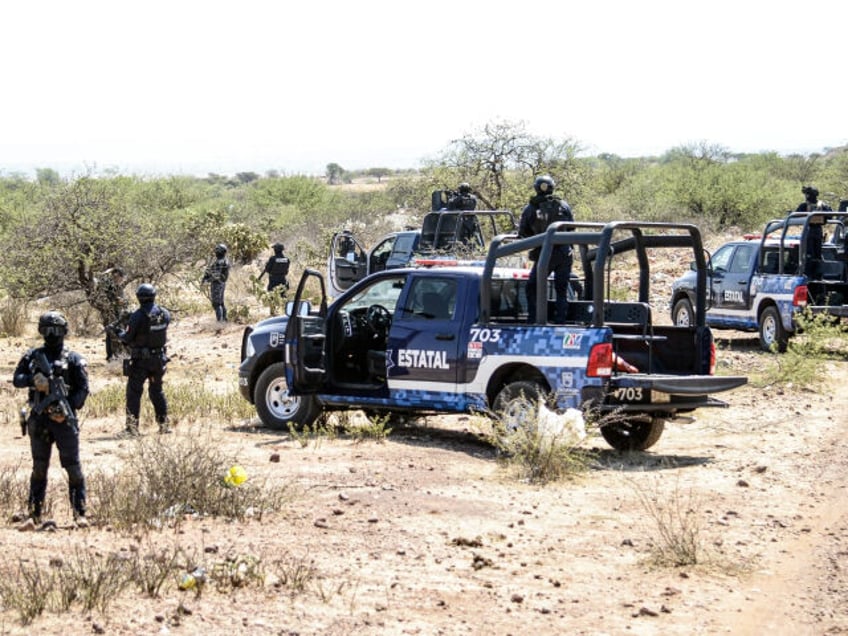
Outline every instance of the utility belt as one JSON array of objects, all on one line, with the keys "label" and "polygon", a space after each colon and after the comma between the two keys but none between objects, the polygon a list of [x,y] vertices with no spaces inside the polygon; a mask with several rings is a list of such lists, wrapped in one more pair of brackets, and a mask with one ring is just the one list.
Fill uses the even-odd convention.
[{"label": "utility belt", "polygon": [[154,357],[162,357],[165,353],[165,347],[149,348],[151,347],[133,347],[130,352],[130,357],[133,359],[146,359]]}]

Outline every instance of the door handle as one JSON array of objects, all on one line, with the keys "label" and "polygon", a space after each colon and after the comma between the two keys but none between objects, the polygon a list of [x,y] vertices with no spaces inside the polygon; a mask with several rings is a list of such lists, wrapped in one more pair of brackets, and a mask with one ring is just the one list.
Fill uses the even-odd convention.
[{"label": "door handle", "polygon": [[455,336],[454,334],[437,334],[436,336],[436,340],[449,341],[454,340]]}]

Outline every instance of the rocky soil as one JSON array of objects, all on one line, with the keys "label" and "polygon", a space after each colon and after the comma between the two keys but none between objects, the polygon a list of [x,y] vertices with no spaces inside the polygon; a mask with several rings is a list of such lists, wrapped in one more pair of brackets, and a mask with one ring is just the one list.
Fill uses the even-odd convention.
[{"label": "rocky soil", "polygon": [[[259,429],[255,419],[228,426],[211,418],[178,422],[174,439],[199,434],[234,454],[251,479],[287,485],[291,499],[280,513],[242,522],[188,516],[178,531],[165,529],[146,535],[124,535],[104,524],[76,530],[63,499],[64,477],[55,455],[49,478],[57,493],[56,531],[21,532],[11,520],[0,528],[1,564],[66,557],[78,550],[123,554],[177,545],[203,556],[210,568],[225,555],[247,555],[267,564],[268,584],[224,591],[179,591],[176,576],[166,582],[158,599],[129,590],[104,611],[46,613],[25,627],[10,608],[0,612],[0,633],[11,634],[234,634],[830,634],[848,632],[848,444],[846,432],[848,361],[829,362],[816,391],[802,391],[790,385],[748,386],[725,395],[730,408],[698,410],[690,421],[670,423],[658,444],[648,452],[623,455],[611,451],[597,435],[585,441],[594,452],[590,470],[572,479],[542,486],[516,480],[483,437],[485,422],[463,417],[430,418],[394,432],[385,442],[322,438],[301,443],[285,434]],[[167,380],[173,385],[197,377],[234,392],[240,327],[217,329],[206,319],[180,321],[172,330],[174,361]],[[119,466],[135,442],[116,439],[121,420],[86,418],[81,436],[85,470]],[[657,566],[652,554],[663,538],[659,521],[685,518],[696,533],[699,563],[683,567]],[[5,383],[0,391],[4,417],[0,469],[28,473],[28,444],[17,432],[16,413],[23,396]],[[754,374],[770,361],[750,335],[722,340],[721,365],[726,372]],[[123,381],[117,368],[104,364],[97,339],[70,339],[70,344],[90,357],[94,391]],[[31,338],[0,339],[0,354],[8,378],[22,351],[36,342]],[[303,576],[302,591],[280,576]],[[156,435],[148,421],[145,434]]]}]

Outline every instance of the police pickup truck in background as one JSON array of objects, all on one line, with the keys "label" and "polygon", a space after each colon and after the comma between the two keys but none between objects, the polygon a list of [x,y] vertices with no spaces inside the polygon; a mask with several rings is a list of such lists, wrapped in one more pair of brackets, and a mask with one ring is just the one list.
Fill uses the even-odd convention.
[{"label": "police pickup truck in background", "polygon": [[[789,212],[785,218],[768,221],[762,234],[723,244],[708,260],[708,306],[705,323],[712,328],[758,332],[762,350],[784,351],[791,336],[796,330],[796,316],[802,311],[844,318],[848,316],[848,262],[846,258],[845,228],[848,212]],[[697,272],[690,271],[674,282],[672,287],[671,312],[673,322],[678,325],[693,324]],[[817,236],[822,237],[819,251],[812,244]]]},{"label": "police pickup truck in background", "polygon": [[[492,242],[484,265],[395,269],[371,274],[328,305],[323,276],[317,270],[305,270],[290,307],[302,308],[295,315],[271,318],[244,331],[239,379],[241,394],[255,405],[263,424],[273,428],[310,425],[323,411],[355,409],[388,414],[483,413],[501,417],[508,428],[533,424],[542,398],[554,409],[579,408],[599,414],[602,435],[615,449],[646,449],[658,441],[667,420],[702,407],[727,406],[710,395],[737,387],[748,381],[742,376],[715,376],[715,348],[710,330],[704,324],[706,265],[700,235],[695,225],[620,222],[607,224],[554,223],[545,234],[519,240],[513,235],[499,236]],[[585,299],[570,301],[566,325],[527,324],[526,298],[527,270],[499,266],[534,247],[541,247],[540,262],[547,262],[554,245],[569,244],[578,252],[586,286]],[[695,319],[689,326],[653,325],[649,303],[649,251],[662,248],[681,248],[691,251],[699,269]],[[614,261],[636,276],[634,302],[611,301],[606,284]],[[542,277],[538,277],[537,316],[548,317],[554,311]],[[318,305],[305,301],[311,288]]]},{"label": "police pickup truck in background", "polygon": [[436,262],[459,257],[463,259],[477,258],[484,259],[489,242],[497,235],[516,231],[517,226],[514,216],[509,210],[441,211],[429,212],[423,219],[421,228],[390,233],[379,240],[372,248],[368,249],[347,229],[333,235],[327,266],[328,295],[335,298],[371,273],[408,266],[418,260]]}]

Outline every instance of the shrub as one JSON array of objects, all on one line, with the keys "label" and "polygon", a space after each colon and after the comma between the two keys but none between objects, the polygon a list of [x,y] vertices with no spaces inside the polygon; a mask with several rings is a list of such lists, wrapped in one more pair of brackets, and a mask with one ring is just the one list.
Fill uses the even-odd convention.
[{"label": "shrub", "polygon": [[242,520],[250,516],[261,519],[266,512],[280,509],[288,497],[287,488],[269,485],[255,478],[237,487],[228,487],[223,479],[228,468],[237,462],[217,448],[214,442],[195,433],[184,436],[153,436],[139,438],[130,448],[119,471],[115,475],[100,471],[89,476],[92,505],[99,523],[108,523],[119,529],[156,528],[167,526],[178,527],[188,515],[210,515]]},{"label": "shrub", "polygon": [[0,334],[9,337],[19,337],[23,334],[29,319],[29,305],[28,301],[10,297],[6,297],[0,303]]},{"label": "shrub", "polygon": [[829,359],[848,357],[848,335],[843,324],[831,316],[823,314],[814,315],[807,309],[796,318],[798,328],[795,334],[789,339],[785,353],[775,355],[757,385],[786,384],[803,389],[811,389],[819,386],[824,363]]},{"label": "shrub", "polygon": [[637,486],[633,486],[639,501],[653,523],[653,528],[648,531],[651,538],[651,547],[652,560],[656,565],[678,567],[698,564],[704,560],[705,550],[701,532],[700,502],[692,491],[683,494],[677,484],[669,496],[656,489],[651,489],[650,493]]},{"label": "shrub", "polygon": [[518,473],[519,478],[536,483],[546,483],[560,480],[584,471],[588,465],[590,456],[581,445],[585,435],[585,422],[580,411],[569,409],[564,413],[556,413],[548,409],[543,402],[539,402],[534,409],[527,410],[521,421],[495,420],[494,443],[504,462]]}]

